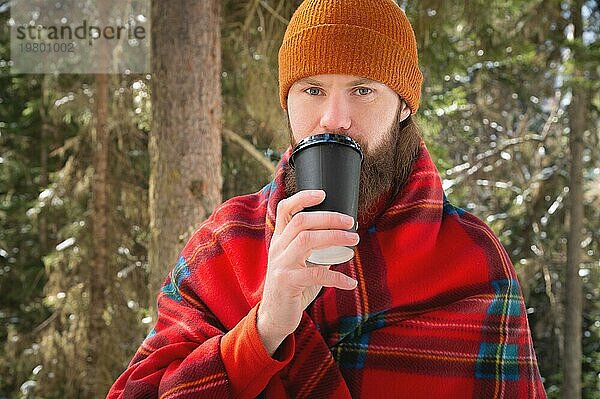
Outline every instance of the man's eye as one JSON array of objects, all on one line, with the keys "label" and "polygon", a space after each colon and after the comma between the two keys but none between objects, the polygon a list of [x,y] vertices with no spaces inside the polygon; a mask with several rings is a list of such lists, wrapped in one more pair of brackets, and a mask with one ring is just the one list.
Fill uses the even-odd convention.
[{"label": "man's eye", "polygon": [[360,87],[356,89],[356,92],[361,96],[365,96],[372,93],[372,89],[365,87]]},{"label": "man's eye", "polygon": [[305,92],[310,95],[315,96],[320,94],[320,89],[313,87],[306,89]]}]

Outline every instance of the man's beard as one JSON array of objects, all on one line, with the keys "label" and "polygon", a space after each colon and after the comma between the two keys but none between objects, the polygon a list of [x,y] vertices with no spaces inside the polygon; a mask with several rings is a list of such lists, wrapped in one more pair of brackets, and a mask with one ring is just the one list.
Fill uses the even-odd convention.
[{"label": "man's beard", "polygon": [[[407,181],[418,155],[421,138],[419,130],[410,116],[400,123],[400,111],[399,109],[393,124],[386,134],[383,141],[375,148],[369,148],[366,143],[359,139],[355,139],[363,149],[364,157],[361,168],[359,190],[358,213],[364,217],[369,218],[378,212],[381,205],[387,208]],[[284,166],[286,195],[289,196],[297,192],[295,170],[288,165]],[[290,140],[293,147],[297,144],[293,138],[290,127]],[[381,201],[386,201],[382,205]]]}]

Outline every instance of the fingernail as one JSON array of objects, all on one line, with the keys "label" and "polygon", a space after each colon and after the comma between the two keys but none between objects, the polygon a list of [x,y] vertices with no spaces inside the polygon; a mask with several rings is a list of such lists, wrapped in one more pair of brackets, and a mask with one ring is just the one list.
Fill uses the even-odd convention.
[{"label": "fingernail", "polygon": [[346,232],[346,237],[348,238],[352,238],[357,244],[360,239],[358,233],[352,232]]},{"label": "fingernail", "polygon": [[350,284],[351,284],[352,288],[356,288],[358,283],[357,280],[353,279],[354,278],[347,277]]},{"label": "fingernail", "polygon": [[325,191],[323,190],[313,190],[311,194],[313,197],[317,198],[321,198],[325,195]]},{"label": "fingernail", "polygon": [[354,220],[351,216],[347,215],[342,215],[340,216],[341,222],[350,227],[353,227],[354,225]]}]

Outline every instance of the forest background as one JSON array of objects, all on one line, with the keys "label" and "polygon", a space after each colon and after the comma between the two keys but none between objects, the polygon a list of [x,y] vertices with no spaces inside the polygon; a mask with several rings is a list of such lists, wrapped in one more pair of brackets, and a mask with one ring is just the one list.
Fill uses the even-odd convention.
[{"label": "forest background", "polygon": [[[207,0],[199,1],[152,2],[152,74],[11,74],[9,1],[0,1],[0,398],[102,398],[154,324],[156,292],[192,232],[219,203],[234,196],[257,191],[266,184],[288,142],[287,123],[278,101],[277,52],[297,0]],[[594,0],[459,0],[398,1],[414,25],[424,79],[421,104],[417,118],[451,201],[487,222],[503,242],[515,266],[522,288],[540,369],[549,398],[600,398],[600,186],[599,3]]]}]

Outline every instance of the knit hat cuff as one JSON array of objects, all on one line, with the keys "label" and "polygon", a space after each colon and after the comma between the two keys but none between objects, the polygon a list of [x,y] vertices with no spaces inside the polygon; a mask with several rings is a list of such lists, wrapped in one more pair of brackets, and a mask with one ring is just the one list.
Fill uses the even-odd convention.
[{"label": "knit hat cuff", "polygon": [[287,109],[287,96],[290,88],[294,82],[305,77],[323,74],[342,74],[359,76],[382,82],[399,94],[409,107],[413,114],[417,111],[420,97],[420,90],[423,77],[415,61],[417,57],[416,50],[408,55],[405,49],[410,48],[410,43],[400,43],[389,37],[373,30],[364,27],[344,24],[323,24],[304,29],[285,40],[280,49],[279,61],[280,100],[282,108]]}]

